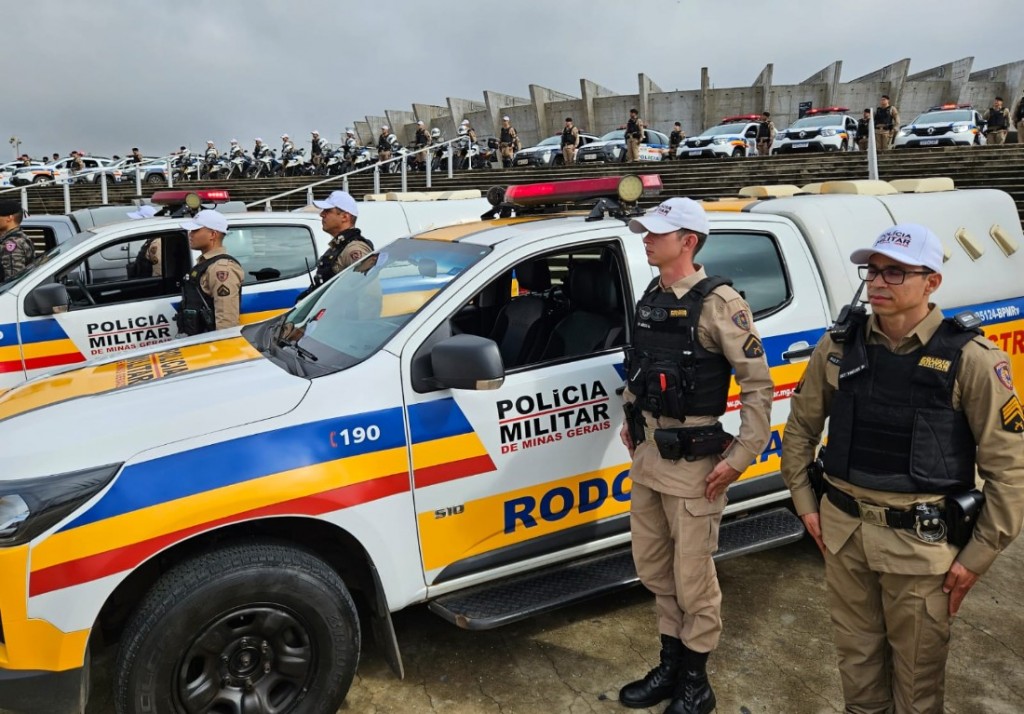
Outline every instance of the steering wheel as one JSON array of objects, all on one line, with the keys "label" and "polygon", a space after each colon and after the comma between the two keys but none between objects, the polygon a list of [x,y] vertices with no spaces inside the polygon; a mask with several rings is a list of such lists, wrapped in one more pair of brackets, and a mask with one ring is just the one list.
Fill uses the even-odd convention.
[{"label": "steering wheel", "polygon": [[91,306],[95,306],[97,304],[94,298],[89,291],[86,286],[80,275],[74,273],[71,278],[76,287],[80,289]]}]

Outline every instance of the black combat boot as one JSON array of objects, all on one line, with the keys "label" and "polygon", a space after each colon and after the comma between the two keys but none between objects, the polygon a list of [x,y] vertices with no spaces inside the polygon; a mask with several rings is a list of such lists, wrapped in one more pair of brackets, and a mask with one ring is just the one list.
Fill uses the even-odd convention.
[{"label": "black combat boot", "polygon": [[681,678],[675,690],[673,700],[663,714],[708,714],[716,708],[716,699],[707,677],[706,668],[708,653],[701,653],[695,652],[684,646]]},{"label": "black combat boot", "polygon": [[627,684],[620,689],[619,700],[624,706],[632,708],[648,708],[671,697],[676,688],[682,671],[684,647],[680,639],[661,634],[661,641],[660,664],[649,672],[643,679]]}]

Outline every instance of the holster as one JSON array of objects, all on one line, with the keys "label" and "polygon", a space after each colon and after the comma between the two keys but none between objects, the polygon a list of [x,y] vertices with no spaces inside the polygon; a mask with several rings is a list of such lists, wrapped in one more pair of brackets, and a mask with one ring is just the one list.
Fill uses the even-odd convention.
[{"label": "holster", "polygon": [[825,489],[824,470],[823,463],[825,451],[825,447],[821,446],[815,459],[807,465],[806,472],[811,486],[819,502],[824,495]]},{"label": "holster", "polygon": [[985,501],[985,496],[980,490],[972,489],[965,492],[947,496],[944,515],[947,527],[947,542],[961,549],[969,542],[981,510]]},{"label": "holster", "polygon": [[654,439],[660,455],[666,459],[674,461],[682,458],[688,461],[693,461],[707,456],[723,454],[735,438],[723,429],[720,424],[706,427],[658,428],[654,432]]},{"label": "holster", "polygon": [[645,428],[645,419],[641,411],[632,403],[626,402],[623,405],[626,425],[632,442],[635,448],[646,439]]}]

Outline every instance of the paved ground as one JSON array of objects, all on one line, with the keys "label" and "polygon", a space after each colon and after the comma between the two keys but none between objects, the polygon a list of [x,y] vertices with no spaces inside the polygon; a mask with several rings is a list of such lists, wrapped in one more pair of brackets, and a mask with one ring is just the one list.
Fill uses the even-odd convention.
[{"label": "paved ground", "polygon": [[[368,714],[443,712],[447,714],[578,714],[628,711],[615,701],[619,685],[646,672],[658,659],[651,597],[640,587],[629,591],[487,633],[461,631],[417,606],[396,615],[396,627],[406,666],[406,680],[398,681],[375,649],[365,652],[355,683],[340,713]],[[788,547],[721,563],[725,629],[721,646],[709,662],[720,714],[814,714],[843,711],[826,608],[820,557],[808,540]],[[1024,543],[1018,540],[976,587],[955,622],[947,685],[947,711],[951,714],[1018,714],[1024,710]],[[107,714],[112,711],[108,679],[100,674],[88,714]],[[661,714],[663,705],[648,711]]]}]

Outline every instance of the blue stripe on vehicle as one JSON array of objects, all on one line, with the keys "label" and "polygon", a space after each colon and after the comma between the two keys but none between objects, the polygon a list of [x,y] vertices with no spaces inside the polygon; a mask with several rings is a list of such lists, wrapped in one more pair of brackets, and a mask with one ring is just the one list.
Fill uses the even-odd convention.
[{"label": "blue stripe on vehicle", "polygon": [[468,433],[473,430],[465,415],[452,398],[445,398],[423,403],[413,404],[409,407],[409,419],[411,438],[414,444]]},{"label": "blue stripe on vehicle", "polygon": [[21,340],[23,344],[27,344],[62,339],[67,339],[67,334],[56,320],[51,318],[37,321],[26,321],[21,323]]},{"label": "blue stripe on vehicle", "polygon": [[278,309],[289,309],[294,306],[296,298],[303,288],[297,288],[249,293],[243,288],[242,294],[241,307],[243,313],[261,312]]},{"label": "blue stripe on vehicle", "polygon": [[[405,446],[406,442],[401,407],[367,412],[283,428],[184,451],[126,467],[108,492],[90,509],[63,527],[63,531],[144,508],[287,471],[348,457]],[[337,435],[343,431],[372,426],[379,427],[380,435],[376,440],[345,444]],[[336,446],[330,445],[334,433]]]}]

